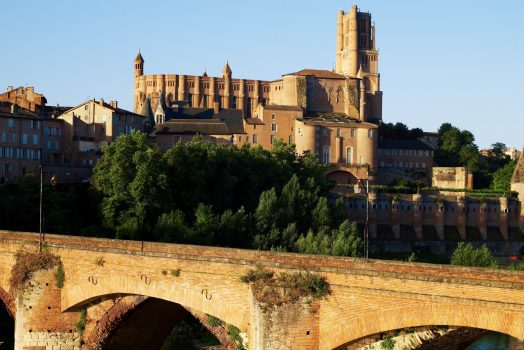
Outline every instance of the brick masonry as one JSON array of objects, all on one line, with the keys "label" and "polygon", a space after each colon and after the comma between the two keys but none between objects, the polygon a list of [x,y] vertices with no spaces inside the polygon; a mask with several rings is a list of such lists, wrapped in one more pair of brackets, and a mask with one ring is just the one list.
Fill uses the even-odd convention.
[{"label": "brick masonry", "polygon": [[[30,299],[34,307],[29,310],[27,300],[18,299],[16,323],[24,321],[24,332],[32,326],[32,332],[49,332],[49,342],[53,332],[68,333],[78,320],[79,310],[85,305],[101,305],[98,313],[89,313],[93,320],[106,314],[101,303],[122,295],[143,295],[177,303],[197,311],[217,317],[247,333],[250,350],[267,349],[267,344],[279,344],[275,349],[333,349],[371,335],[397,329],[437,325],[480,328],[509,334],[524,340],[524,273],[520,272],[411,263],[317,256],[183,245],[108,240],[79,237],[46,235],[46,243],[51,252],[60,256],[64,266],[66,278],[64,289],[43,292],[52,275],[36,275],[34,295]],[[249,287],[238,278],[257,263],[277,271],[309,271],[324,274],[331,285],[333,294],[315,304],[300,303],[265,312],[253,301]],[[14,254],[21,249],[37,249],[38,235],[27,233],[1,231],[0,236],[0,287],[7,291],[10,270],[14,263]],[[56,312],[53,323],[40,322],[50,311]],[[180,276],[173,276],[168,272],[180,268]],[[17,334],[17,341],[24,339],[24,334]],[[105,262],[102,266],[96,262],[101,257]]]}]

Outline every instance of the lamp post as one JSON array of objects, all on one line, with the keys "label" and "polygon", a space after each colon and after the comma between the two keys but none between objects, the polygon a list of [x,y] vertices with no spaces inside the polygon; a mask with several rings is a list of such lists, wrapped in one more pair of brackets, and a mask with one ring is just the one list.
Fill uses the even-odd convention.
[{"label": "lamp post", "polygon": [[[361,179],[357,179],[358,181],[358,188],[362,188],[365,192],[366,196],[366,218],[364,230],[364,256],[366,259],[369,258],[369,246],[368,248],[369,242],[369,180],[367,177],[366,182],[366,186],[363,185]],[[360,189],[359,192],[360,194]]]},{"label": "lamp post", "polygon": [[40,254],[42,252],[43,242],[43,166],[44,165],[40,164],[40,189],[39,210],[39,250]]}]

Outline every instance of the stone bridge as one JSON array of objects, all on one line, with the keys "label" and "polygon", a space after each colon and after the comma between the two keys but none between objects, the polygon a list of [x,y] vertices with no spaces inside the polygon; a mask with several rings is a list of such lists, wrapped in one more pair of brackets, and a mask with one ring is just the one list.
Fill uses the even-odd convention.
[{"label": "stone bridge", "polygon": [[[0,231],[0,296],[15,318],[15,349],[37,350],[52,349],[104,349],[109,339],[126,320],[126,313],[145,300],[155,300],[165,302],[154,312],[155,318],[162,321],[168,312],[174,312],[168,305],[180,305],[202,320],[207,313],[241,329],[248,350],[276,349],[340,349],[360,339],[386,331],[415,327],[438,325],[479,328],[508,334],[524,340],[524,273],[519,272],[422,264],[255,251],[210,247],[99,239],[70,236],[45,235],[45,248],[61,258],[65,275],[64,287],[58,289],[52,270],[35,273],[24,289],[18,292],[10,290],[9,281],[19,250],[38,252],[38,234]],[[240,276],[258,264],[275,271],[310,271],[326,276],[333,292],[325,299],[265,308],[254,299],[250,285],[240,281]],[[83,317],[87,324],[82,334],[74,327]],[[145,337],[136,332],[126,337]],[[87,310],[87,316],[81,316],[81,310]]]}]

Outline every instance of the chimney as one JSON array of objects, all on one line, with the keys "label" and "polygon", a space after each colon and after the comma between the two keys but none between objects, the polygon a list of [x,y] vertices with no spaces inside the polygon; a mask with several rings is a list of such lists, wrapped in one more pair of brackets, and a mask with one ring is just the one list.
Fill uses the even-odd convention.
[{"label": "chimney", "polygon": [[214,102],[213,105],[214,113],[219,113],[220,109],[219,106],[219,102]]},{"label": "chimney", "polygon": [[99,103],[102,107],[104,104],[104,99],[102,98],[100,98]]},{"label": "chimney", "polygon": [[111,102],[110,100],[110,104],[113,108],[117,108],[118,106],[118,102],[116,100],[112,100]]},{"label": "chimney", "polygon": [[13,90],[13,86],[8,86],[7,89],[8,93],[9,92]]}]

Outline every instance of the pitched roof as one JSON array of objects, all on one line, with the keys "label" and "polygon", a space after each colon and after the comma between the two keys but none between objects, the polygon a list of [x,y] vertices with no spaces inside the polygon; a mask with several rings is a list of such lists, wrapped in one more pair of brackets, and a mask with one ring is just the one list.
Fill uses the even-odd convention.
[{"label": "pitched roof", "polygon": [[291,111],[302,111],[302,108],[301,108],[297,106],[293,106],[277,105],[268,105],[264,107],[264,109],[269,110],[274,110]]},{"label": "pitched roof", "polygon": [[327,70],[308,69],[304,69],[302,70],[297,72],[286,74],[284,75],[291,75],[310,76],[314,76],[318,78],[335,79],[345,79],[345,77],[344,76],[334,72]]},{"label": "pitched roof", "polygon": [[385,140],[378,140],[378,148],[393,149],[407,149],[428,150],[432,150],[434,149],[425,143],[418,140],[412,140],[390,139]]},{"label": "pitched roof", "polygon": [[513,172],[511,183],[514,184],[520,183],[524,183],[524,151],[523,151],[520,156],[515,167],[514,174]]},{"label": "pitched roof", "polygon": [[264,125],[263,121],[257,118],[247,118],[246,121],[247,124],[260,125]]},{"label": "pitched roof", "polygon": [[141,54],[140,50],[139,49],[137,56],[135,57],[135,61],[140,61],[144,62],[144,60]]},{"label": "pitched roof", "polygon": [[326,113],[322,112],[313,112],[309,111],[304,117],[304,122],[315,123],[345,123],[343,124],[352,123],[362,123],[359,119],[352,117],[344,113],[330,112]]},{"label": "pitched roof", "polygon": [[172,109],[173,113],[173,118],[167,121],[163,125],[158,125],[155,134],[189,134],[218,135],[225,135],[240,134],[244,133],[243,122],[243,115],[241,110],[233,109],[221,109],[218,113],[214,113],[213,109],[201,108],[180,108],[176,109]]}]

